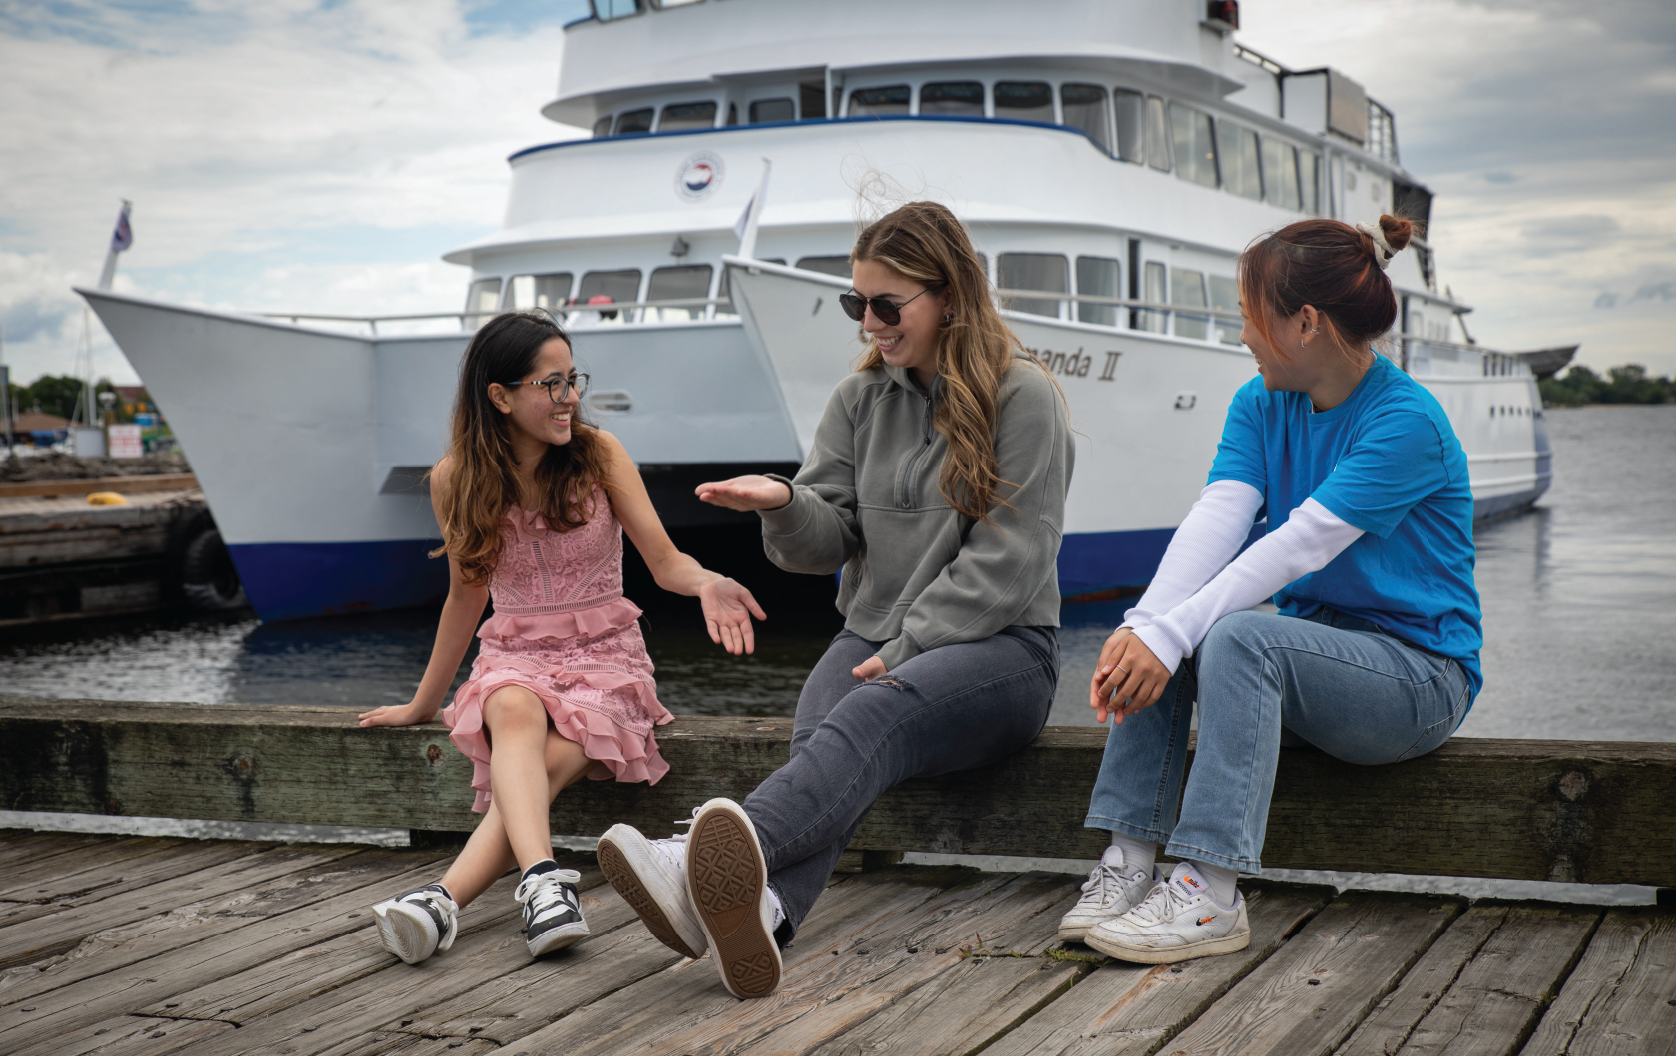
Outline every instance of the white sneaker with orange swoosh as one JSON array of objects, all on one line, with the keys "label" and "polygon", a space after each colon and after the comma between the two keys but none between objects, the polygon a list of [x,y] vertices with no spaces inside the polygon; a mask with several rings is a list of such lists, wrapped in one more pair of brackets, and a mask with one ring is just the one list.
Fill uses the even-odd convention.
[{"label": "white sneaker with orange swoosh", "polygon": [[1245,899],[1238,895],[1233,907],[1219,907],[1188,863],[1178,863],[1169,880],[1156,885],[1138,906],[1114,919],[1103,922],[1088,931],[1083,942],[1094,949],[1120,960],[1149,964],[1170,963],[1242,950],[1249,945],[1251,936]]}]

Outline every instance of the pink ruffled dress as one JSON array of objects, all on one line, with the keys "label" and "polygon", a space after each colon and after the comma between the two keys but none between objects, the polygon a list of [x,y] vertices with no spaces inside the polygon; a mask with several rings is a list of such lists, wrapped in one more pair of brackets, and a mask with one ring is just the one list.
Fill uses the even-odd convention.
[{"label": "pink ruffled dress", "polygon": [[453,743],[474,762],[475,812],[485,812],[490,802],[490,747],[482,722],[482,704],[494,691],[509,684],[528,688],[542,700],[559,734],[581,745],[595,765],[588,775],[592,779],[655,783],[670,769],[659,753],[652,729],[672,719],[656,697],[652,666],[637,621],[641,611],[622,594],[622,532],[604,494],[596,489],[593,514],[585,525],[565,533],[550,531],[539,514],[512,507],[502,525],[504,551],[489,583],[495,614],[479,629],[480,651],[467,680],[441,715]]}]

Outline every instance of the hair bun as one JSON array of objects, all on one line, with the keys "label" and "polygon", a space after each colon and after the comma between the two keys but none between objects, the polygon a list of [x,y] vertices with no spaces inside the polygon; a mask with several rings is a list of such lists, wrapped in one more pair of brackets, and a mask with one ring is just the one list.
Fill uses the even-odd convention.
[{"label": "hair bun", "polygon": [[1385,236],[1386,241],[1394,251],[1401,251],[1409,244],[1414,234],[1414,226],[1412,222],[1404,218],[1383,214],[1379,219],[1379,225]]}]

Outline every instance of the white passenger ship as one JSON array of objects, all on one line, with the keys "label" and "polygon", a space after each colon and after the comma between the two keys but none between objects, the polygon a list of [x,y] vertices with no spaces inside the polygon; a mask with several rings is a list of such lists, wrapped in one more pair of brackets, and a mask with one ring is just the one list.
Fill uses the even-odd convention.
[{"label": "white passenger ship", "polygon": [[[1232,394],[1255,370],[1239,339],[1233,265],[1251,238],[1308,215],[1365,221],[1394,210],[1425,222],[1432,195],[1401,166],[1393,115],[1335,69],[1289,70],[1236,43],[1237,4],[1196,0],[1041,0],[1027,8],[990,0],[911,4],[871,0],[593,0],[593,17],[566,26],[558,96],[542,113],[595,134],[514,153],[503,229],[445,256],[472,269],[466,309],[445,318],[256,318],[83,290],[181,436],[257,612],[271,619],[422,603],[447,590],[442,565],[424,557],[438,532],[418,478],[442,453],[459,357],[471,328],[496,310],[541,306],[563,315],[594,386],[587,404],[637,459],[665,519],[678,526],[725,522],[733,516],[690,499],[698,481],[747,471],[796,470],[828,394],[858,353],[857,327],[838,311],[857,223],[903,199],[937,198],[967,221],[1021,341],[1059,377],[1081,439],[1059,570],[1063,592],[1076,596],[1143,585],[1204,480]],[[1439,290],[1431,250],[1420,241],[1391,266],[1403,312],[1389,354],[1440,399],[1468,454],[1477,517],[1529,505],[1550,480],[1548,444],[1534,378],[1524,361],[1453,338],[1463,306]],[[735,230],[752,201],[744,240]]]}]

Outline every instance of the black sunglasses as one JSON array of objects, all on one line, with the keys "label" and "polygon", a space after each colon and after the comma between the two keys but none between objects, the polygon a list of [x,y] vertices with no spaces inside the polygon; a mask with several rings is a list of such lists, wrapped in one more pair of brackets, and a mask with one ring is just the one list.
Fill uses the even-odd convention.
[{"label": "black sunglasses", "polygon": [[938,282],[926,286],[921,293],[898,305],[883,297],[865,298],[852,292],[839,295],[838,299],[842,309],[852,320],[862,321],[868,308],[870,307],[878,320],[888,326],[896,326],[900,321],[902,308],[925,294],[947,286],[948,282]]}]

